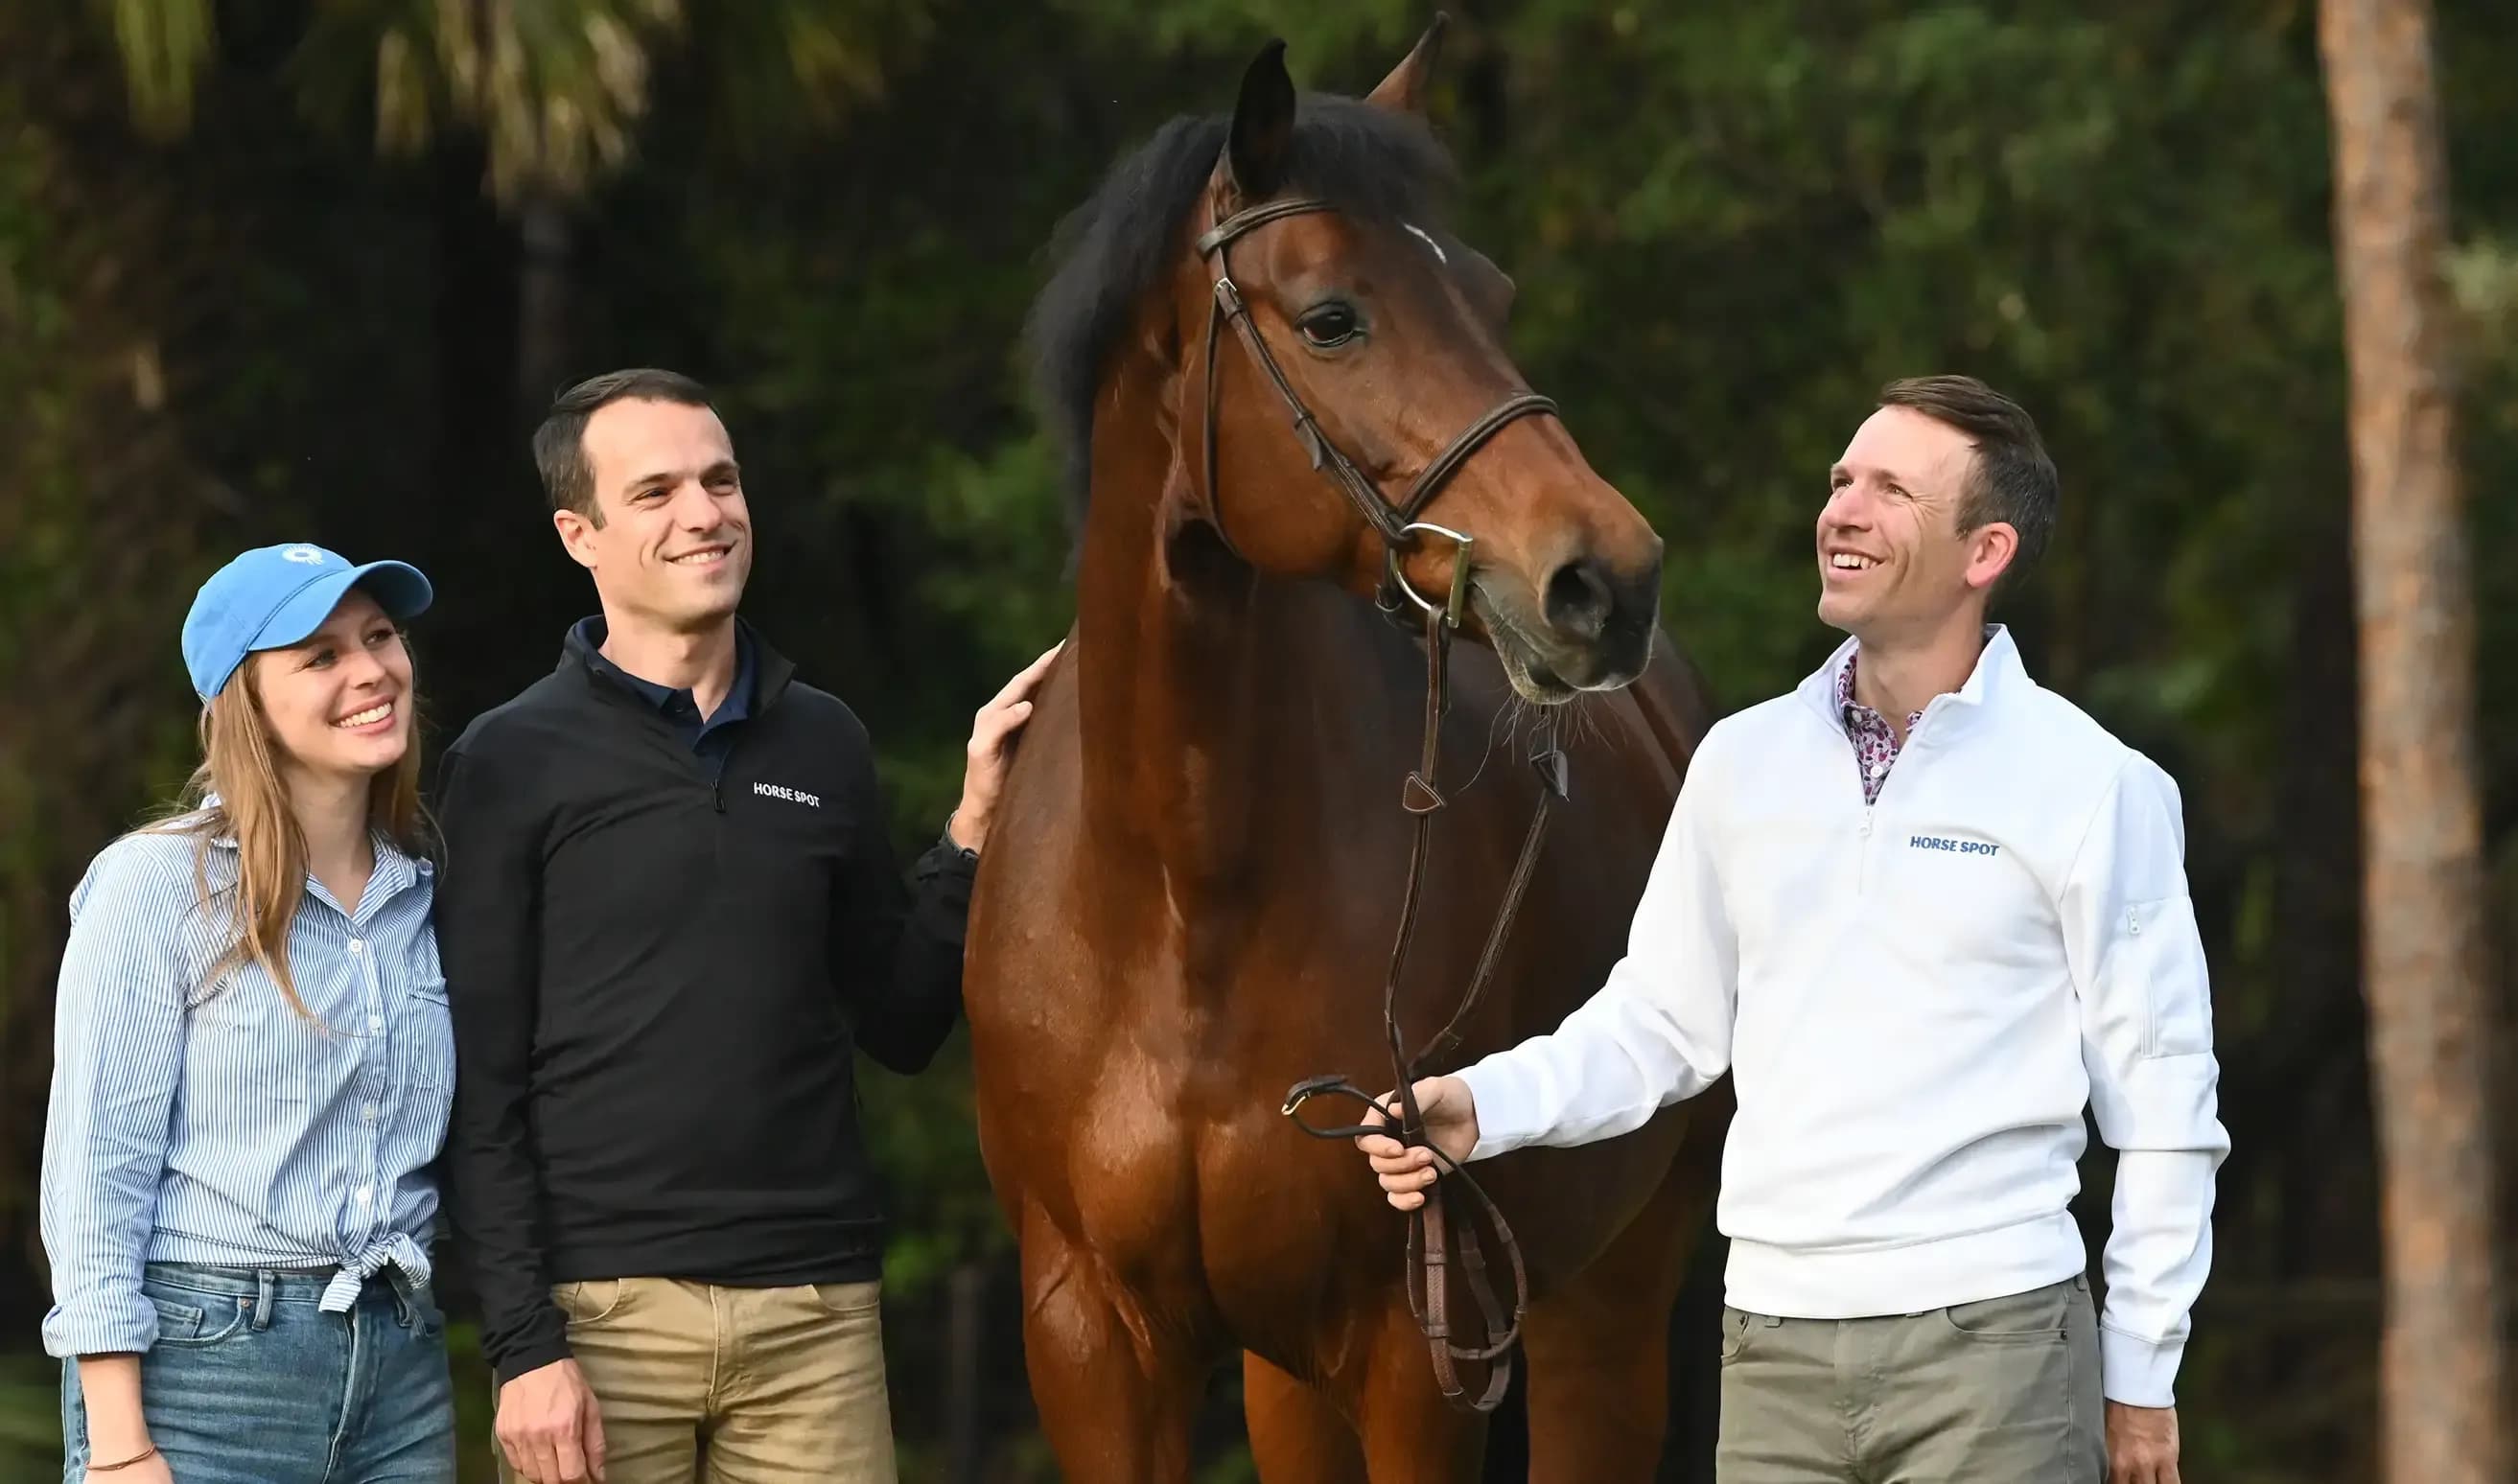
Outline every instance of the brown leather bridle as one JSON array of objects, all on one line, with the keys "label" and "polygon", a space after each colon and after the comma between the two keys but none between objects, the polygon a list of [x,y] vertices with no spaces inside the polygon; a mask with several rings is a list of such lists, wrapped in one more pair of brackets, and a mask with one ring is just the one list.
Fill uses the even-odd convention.
[{"label": "brown leather bridle", "polygon": [[[1418,916],[1433,816],[1449,803],[1436,784],[1449,646],[1463,612],[1474,537],[1418,518],[1452,476],[1501,428],[1524,415],[1560,415],[1553,401],[1527,390],[1509,397],[1455,437],[1393,504],[1321,428],[1262,338],[1231,275],[1229,244],[1259,227],[1287,217],[1336,209],[1324,200],[1305,197],[1271,201],[1232,214],[1196,238],[1200,256],[1217,260],[1204,360],[1202,459],[1208,514],[1229,548],[1216,486],[1216,347],[1228,320],[1285,403],[1314,467],[1324,471],[1384,541],[1381,608],[1394,614],[1401,594],[1422,611],[1428,670],[1420,762],[1404,784],[1401,805],[1413,818],[1412,842],[1400,917],[1384,985],[1384,1023],[1399,1108],[1389,1110],[1342,1076],[1310,1078],[1291,1088],[1281,1111],[1307,1133],[1324,1139],[1350,1139],[1368,1133],[1395,1133],[1406,1145],[1429,1147],[1440,1168],[1434,1189],[1410,1219],[1407,1282],[1411,1312],[1428,1342],[1436,1379],[1446,1398],[1481,1414],[1495,1408],[1506,1394],[1528,1295],[1527,1274],[1518,1245],[1495,1203],[1455,1162],[1426,1140],[1412,1085],[1423,1062],[1456,1044],[1465,1019],[1488,986],[1537,861],[1552,804],[1568,796],[1568,764],[1549,725],[1531,758],[1543,784],[1514,870],[1471,982],[1448,1024],[1411,1056],[1396,1020],[1396,998]],[[1448,601],[1437,606],[1414,591],[1400,568],[1400,553],[1414,546],[1420,533],[1439,535],[1454,544]],[[1446,1278],[1454,1229],[1464,1277],[1485,1320],[1486,1346],[1452,1343]],[[1494,1288],[1475,1226],[1453,1209],[1454,1188],[1464,1189],[1484,1211],[1510,1265],[1512,1303],[1508,1316]],[[1304,1123],[1298,1111],[1308,1099],[1324,1095],[1347,1096],[1384,1115],[1397,1112],[1399,1124],[1323,1127]],[[1457,1361],[1493,1363],[1485,1391],[1471,1399],[1456,1376]]]}]

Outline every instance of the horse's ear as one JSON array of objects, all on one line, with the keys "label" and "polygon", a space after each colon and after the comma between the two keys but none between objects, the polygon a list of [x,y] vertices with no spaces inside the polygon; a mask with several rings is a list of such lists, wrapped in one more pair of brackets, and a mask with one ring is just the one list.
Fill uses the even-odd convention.
[{"label": "horse's ear", "polygon": [[1284,41],[1274,38],[1262,47],[1245,71],[1232,123],[1227,157],[1229,183],[1244,206],[1272,197],[1282,183],[1285,159],[1296,111],[1296,94],[1283,63]]},{"label": "horse's ear", "polygon": [[1368,96],[1366,102],[1395,111],[1422,114],[1448,21],[1448,14],[1439,11],[1412,49]]}]

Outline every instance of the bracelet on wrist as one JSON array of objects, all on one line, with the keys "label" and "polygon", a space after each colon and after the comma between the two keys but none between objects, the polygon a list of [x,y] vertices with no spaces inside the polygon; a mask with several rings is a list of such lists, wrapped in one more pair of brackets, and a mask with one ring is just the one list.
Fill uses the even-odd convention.
[{"label": "bracelet on wrist", "polygon": [[89,1472],[113,1472],[133,1466],[157,1455],[158,1451],[153,1443],[136,1456],[116,1463],[105,1463],[91,1462],[87,1466]]}]

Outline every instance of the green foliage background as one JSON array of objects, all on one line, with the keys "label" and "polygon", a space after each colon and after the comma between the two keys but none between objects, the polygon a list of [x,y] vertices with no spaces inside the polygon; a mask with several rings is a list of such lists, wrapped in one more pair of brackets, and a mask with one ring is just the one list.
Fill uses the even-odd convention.
[{"label": "green foliage background", "polygon": [[[449,598],[420,633],[435,741],[539,673],[590,597],[543,524],[522,437],[557,384],[622,363],[675,365],[720,390],[767,544],[749,608],[815,680],[852,699],[876,727],[906,850],[933,829],[954,792],[968,711],[1064,628],[1070,610],[1052,456],[1023,398],[1017,334],[1052,226],[1118,152],[1175,110],[1223,108],[1255,43],[1282,33],[1303,85],[1360,93],[1395,61],[1427,18],[1398,0],[773,0],[728,8],[654,0],[443,7],[377,0],[96,0],[0,8],[0,1313],[28,1348],[45,1296],[32,1205],[64,895],[92,852],[182,776],[191,722],[173,636],[194,585],[239,546],[294,536],[422,563]],[[1520,282],[1513,349],[1601,468],[1668,537],[1667,620],[1731,708],[1789,685],[1834,638],[1813,621],[1808,530],[1828,463],[1889,376],[1957,368],[2009,388],[2037,414],[2066,477],[2055,556],[2010,614],[2038,671],[2180,778],[2215,980],[2233,1157],[2183,1393],[2192,1478],[2251,1482],[2366,1477],[2372,1430],[2376,1235],[2359,974],[2348,474],[2314,6],[2289,0],[2190,6],[1791,0],[1463,2],[1434,109],[1465,171],[1464,226]],[[2482,740],[2498,915],[2518,905],[2518,573],[2493,557],[2518,539],[2518,11],[2491,0],[2441,5],[2484,680]],[[866,1074],[902,1227],[892,1257],[895,1387],[914,1474],[937,1477],[942,1293],[957,1267],[988,1274],[990,1477],[1046,1477],[1012,1346],[1005,1236],[979,1177],[958,1047],[926,1079]],[[12,1371],[0,1440],[49,1451],[50,1368],[33,1357]],[[1216,1404],[1216,1468],[1235,1464],[1228,1384]],[[1701,1477],[1702,1436],[1674,1444],[1669,1478]],[[2096,1155],[2083,1206],[2103,1229],[2108,1161]]]}]

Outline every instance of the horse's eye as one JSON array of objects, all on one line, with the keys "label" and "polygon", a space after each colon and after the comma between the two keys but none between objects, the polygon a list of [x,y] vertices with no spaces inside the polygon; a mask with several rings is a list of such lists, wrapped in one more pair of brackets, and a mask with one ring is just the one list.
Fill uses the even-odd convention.
[{"label": "horse's eye", "polygon": [[1344,344],[1355,337],[1360,327],[1358,318],[1353,310],[1342,304],[1327,304],[1311,311],[1299,319],[1298,326],[1308,341],[1316,347],[1328,348]]}]

